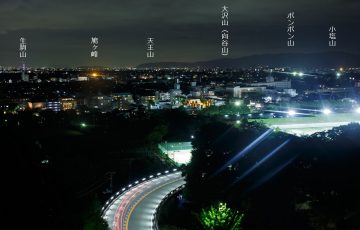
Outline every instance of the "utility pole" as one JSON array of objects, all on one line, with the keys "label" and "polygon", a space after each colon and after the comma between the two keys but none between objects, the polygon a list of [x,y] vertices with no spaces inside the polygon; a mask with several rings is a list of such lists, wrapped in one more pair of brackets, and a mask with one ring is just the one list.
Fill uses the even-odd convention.
[{"label": "utility pole", "polygon": [[109,192],[112,193],[113,191],[113,177],[115,173],[116,172],[107,172],[106,175],[109,175],[109,179],[108,177],[110,184],[110,185],[109,188],[110,186]]}]

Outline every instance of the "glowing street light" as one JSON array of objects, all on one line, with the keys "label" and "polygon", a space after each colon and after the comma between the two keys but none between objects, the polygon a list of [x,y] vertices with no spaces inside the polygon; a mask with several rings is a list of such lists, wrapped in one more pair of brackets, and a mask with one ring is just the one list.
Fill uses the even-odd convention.
[{"label": "glowing street light", "polygon": [[300,72],[299,75],[301,77],[305,74],[302,72]]},{"label": "glowing street light", "polygon": [[287,112],[289,116],[293,116],[296,115],[296,111],[294,110],[290,110]]},{"label": "glowing street light", "polygon": [[341,75],[340,71],[339,73],[338,71],[336,74],[337,77],[340,77]]},{"label": "glowing street light", "polygon": [[360,107],[356,109],[356,113],[360,114]]},{"label": "glowing street light", "polygon": [[332,111],[330,109],[326,108],[322,110],[323,114],[328,115],[332,113]]},{"label": "glowing street light", "polygon": [[86,128],[87,127],[86,123],[82,122],[84,123],[82,123],[79,125],[83,128]]},{"label": "glowing street light", "polygon": [[236,101],[235,104],[235,106],[240,106],[241,104],[241,102],[240,101]]}]

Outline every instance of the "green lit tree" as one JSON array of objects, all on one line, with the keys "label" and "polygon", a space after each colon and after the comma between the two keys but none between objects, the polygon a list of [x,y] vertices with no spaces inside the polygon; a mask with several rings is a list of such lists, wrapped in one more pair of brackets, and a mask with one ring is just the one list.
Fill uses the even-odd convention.
[{"label": "green lit tree", "polygon": [[242,221],[244,216],[245,215],[236,210],[232,210],[231,208],[227,207],[226,203],[219,202],[216,206],[211,206],[207,209],[202,209],[201,213],[200,214],[200,220],[202,225],[205,230],[237,230],[242,229],[241,226]]}]

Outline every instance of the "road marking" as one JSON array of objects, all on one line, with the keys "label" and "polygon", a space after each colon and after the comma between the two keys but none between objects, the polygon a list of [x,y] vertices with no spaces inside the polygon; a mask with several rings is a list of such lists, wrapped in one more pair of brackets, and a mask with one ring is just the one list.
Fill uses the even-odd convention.
[{"label": "road marking", "polygon": [[145,197],[154,192],[157,190],[161,189],[163,187],[172,183],[178,182],[179,181],[184,179],[182,178],[176,180],[175,181],[169,182],[161,186],[156,188],[142,196],[135,204],[131,209],[129,213],[128,217],[126,221],[126,230],[128,230],[128,226],[130,218],[133,212],[136,207]]}]

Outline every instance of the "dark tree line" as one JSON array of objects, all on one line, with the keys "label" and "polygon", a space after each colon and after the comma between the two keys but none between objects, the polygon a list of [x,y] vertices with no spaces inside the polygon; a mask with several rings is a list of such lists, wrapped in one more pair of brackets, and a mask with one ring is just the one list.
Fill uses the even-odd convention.
[{"label": "dark tree line", "polygon": [[[279,132],[272,132],[245,154],[239,154],[268,129],[255,123],[243,122],[239,128],[223,123],[211,123],[201,128],[193,142],[194,148],[192,160],[186,171],[186,179],[187,183],[185,191],[187,202],[185,209],[190,213],[200,213],[201,209],[219,201],[227,202],[233,208],[239,210],[245,214],[243,224],[244,229],[339,229],[359,229],[360,201],[358,195],[360,191],[360,173],[358,169],[360,161],[360,124],[352,124],[302,138],[293,136]],[[188,229],[200,229],[200,225],[182,226]],[[190,215],[186,217],[194,223],[198,220]]]}]

